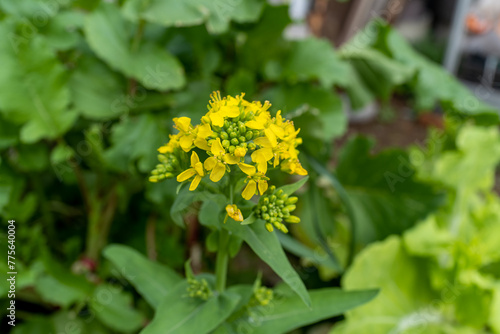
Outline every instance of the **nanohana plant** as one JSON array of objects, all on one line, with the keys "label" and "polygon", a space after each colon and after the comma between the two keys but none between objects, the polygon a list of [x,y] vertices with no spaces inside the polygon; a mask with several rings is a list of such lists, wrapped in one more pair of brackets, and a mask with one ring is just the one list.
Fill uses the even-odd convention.
[{"label": "nanohana plant", "polygon": [[228,194],[230,203],[226,206],[227,215],[237,221],[243,221],[244,218],[233,197],[233,191],[242,181],[246,184],[240,196],[249,201],[254,195],[261,194],[261,199],[246,223],[253,223],[252,215],[265,221],[267,230],[272,232],[275,227],[287,234],[288,229],[282,222],[297,223],[301,220],[291,214],[295,209],[296,197],[289,197],[284,191],[268,185],[269,178],[266,174],[268,170],[278,168],[290,174],[307,175],[299,160],[297,146],[303,142],[298,136],[300,129],[296,130],[293,122],[283,118],[280,110],[274,118],[268,110],[271,105],[267,100],[264,104],[258,101],[250,102],[244,99],[244,94],[235,97],[229,96],[222,99],[219,92],[213,92],[207,113],[201,119],[201,124],[193,126],[189,117],[174,118],[175,128],[180,132],[170,136],[169,142],[158,149],[160,162],[152,172],[149,181],[154,182],[175,177],[178,182],[191,181],[189,190],[194,192],[207,175],[212,182],[217,183],[226,175],[232,179]]},{"label": "nanohana plant", "polygon": [[[207,250],[217,253],[215,264],[215,274],[194,274],[189,261],[185,265],[186,280],[169,269],[155,267],[155,271],[163,272],[161,282],[153,281],[155,277],[145,277],[131,281],[156,310],[153,320],[141,333],[146,334],[164,333],[166,329],[175,328],[175,333],[283,333],[310,323],[333,316],[367,301],[375,296],[376,291],[358,291],[347,294],[336,288],[307,291],[298,274],[290,264],[276,235],[289,232],[286,223],[299,223],[300,219],[293,215],[298,198],[291,195],[308,181],[307,176],[294,183],[277,188],[273,183],[273,170],[303,176],[308,175],[299,160],[297,147],[303,142],[293,122],[284,118],[279,110],[273,118],[269,110],[271,103],[245,100],[244,95],[221,97],[220,92],[213,92],[208,107],[208,111],[201,119],[200,124],[194,125],[189,117],[178,117],[173,119],[177,133],[170,135],[169,141],[158,149],[160,162],[152,172],[149,180],[154,183],[175,178],[180,184],[177,189],[177,198],[171,209],[172,217],[201,201],[197,215],[200,224],[211,230],[206,239]],[[273,289],[263,286],[258,274],[253,285],[240,284],[226,287],[229,257],[237,255],[243,240],[246,244],[280,276],[287,285],[279,285]],[[152,271],[152,264],[133,251],[117,245],[106,248],[104,256],[119,266],[135,258],[135,263],[140,262],[144,272]],[[168,292],[146,287],[146,281],[165,288]],[[129,254],[125,259],[124,252]]]}]

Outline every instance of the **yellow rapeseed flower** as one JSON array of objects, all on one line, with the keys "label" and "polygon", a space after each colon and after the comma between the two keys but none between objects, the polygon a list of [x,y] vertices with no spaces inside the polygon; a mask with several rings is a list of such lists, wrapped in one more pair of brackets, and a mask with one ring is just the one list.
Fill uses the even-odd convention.
[{"label": "yellow rapeseed flower", "polygon": [[247,184],[245,188],[242,193],[242,197],[248,200],[252,198],[257,192],[257,188],[261,195],[264,194],[268,187],[268,183],[267,182],[268,178],[262,173],[257,171],[256,167],[248,164],[242,163],[237,164],[243,172],[247,175],[247,181],[246,179]]},{"label": "yellow rapeseed flower", "polygon": [[203,166],[203,165],[200,161],[197,153],[193,151],[191,157],[191,168],[188,169],[181,173],[177,177],[177,182],[183,182],[189,179],[194,176],[195,176],[190,186],[189,190],[191,191],[195,190],[198,186],[201,180],[205,176],[205,172]]},{"label": "yellow rapeseed flower", "polygon": [[244,220],[240,209],[234,204],[230,204],[226,206],[226,211],[229,217],[230,217],[236,221],[242,222]]}]

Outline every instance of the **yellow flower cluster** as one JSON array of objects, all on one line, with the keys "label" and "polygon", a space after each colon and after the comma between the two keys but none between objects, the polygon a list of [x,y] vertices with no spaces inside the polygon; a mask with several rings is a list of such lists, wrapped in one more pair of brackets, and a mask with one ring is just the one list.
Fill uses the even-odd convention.
[{"label": "yellow flower cluster", "polygon": [[[155,182],[176,175],[177,181],[182,182],[192,180],[189,190],[195,190],[203,178],[208,175],[211,181],[216,182],[222,179],[226,172],[241,171],[246,175],[246,186],[242,194],[243,198],[248,199],[258,193],[263,194],[267,189],[269,179],[266,175],[269,165],[273,168],[279,167],[284,171],[291,174],[307,175],[307,171],[300,164],[296,147],[303,141],[297,137],[300,130],[295,129],[293,122],[284,119],[278,110],[276,117],[272,117],[268,110],[271,105],[267,100],[264,104],[257,101],[251,102],[244,99],[244,94],[235,97],[229,96],[222,98],[219,92],[213,92],[208,107],[208,112],[201,119],[201,124],[193,126],[189,117],[174,118],[175,127],[179,132],[171,136],[167,144],[159,148],[161,162],[152,173],[150,181]],[[182,169],[182,162],[191,151],[189,167]],[[197,151],[207,156],[202,163]]]}]

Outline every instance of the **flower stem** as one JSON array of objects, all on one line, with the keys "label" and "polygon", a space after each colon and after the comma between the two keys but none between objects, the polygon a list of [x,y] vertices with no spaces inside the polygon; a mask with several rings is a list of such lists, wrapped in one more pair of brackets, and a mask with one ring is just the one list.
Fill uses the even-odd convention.
[{"label": "flower stem", "polygon": [[227,248],[229,239],[229,235],[228,231],[223,228],[220,231],[219,245],[216,260],[216,287],[217,291],[221,292],[225,289],[226,283],[227,274],[228,258],[228,253]]}]

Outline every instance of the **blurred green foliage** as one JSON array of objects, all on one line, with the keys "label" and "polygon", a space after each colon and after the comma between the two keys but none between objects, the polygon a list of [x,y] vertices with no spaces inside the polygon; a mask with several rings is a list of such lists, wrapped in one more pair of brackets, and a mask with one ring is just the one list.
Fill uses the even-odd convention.
[{"label": "blurred green foliage", "polygon": [[[406,94],[417,110],[431,110],[439,103],[445,112],[462,120],[472,118],[482,124],[498,124],[498,112],[484,105],[443,70],[414,52],[386,23],[375,21],[338,52],[328,41],[312,37],[297,41],[284,38],[284,31],[290,22],[287,6],[272,6],[261,0],[162,0],[140,1],[0,0],[0,208],[2,249],[7,249],[7,220],[16,219],[17,305],[19,324],[14,330],[16,334],[63,332],[73,328],[85,333],[138,332],[151,318],[155,324],[144,332],[176,325],[182,315],[168,313],[201,308],[201,318],[189,319],[184,324],[195,326],[201,319],[208,321],[203,332],[231,333],[252,323],[253,318],[243,311],[225,321],[234,310],[241,311],[252,295],[251,287],[237,287],[198,305],[178,298],[186,286],[176,286],[189,248],[183,228],[186,211],[196,200],[182,192],[176,195],[177,183],[147,184],[147,173],[156,165],[156,149],[168,139],[172,117],[186,115],[195,118],[204,114],[209,94],[215,89],[231,95],[245,92],[250,99],[268,99],[300,127],[308,159],[324,164],[332,157],[331,141],[345,133],[347,123],[344,108],[359,109],[376,100],[388,101],[395,92]],[[294,238],[280,239],[284,248],[318,267],[324,279],[341,274],[364,245],[395,233],[401,234],[443,204],[443,188],[438,177],[419,178],[417,169],[408,162],[400,176],[400,158],[408,159],[408,152],[393,150],[372,157],[370,141],[356,138],[344,147],[334,174],[323,169],[311,175],[311,189],[301,197],[303,221]],[[286,301],[261,316],[262,327],[251,327],[255,333],[281,333],[340,314],[373,298],[374,292],[345,292],[334,288],[293,295],[288,287],[278,286],[275,293]],[[283,251],[277,261],[268,255],[282,249],[276,238],[265,243],[274,250],[259,248],[260,240],[271,236],[253,226],[235,231],[289,283],[299,277],[282,274],[290,268]],[[494,290],[470,283],[467,296],[485,295],[481,316],[474,317],[472,327],[483,324]],[[199,221],[206,226],[209,217],[222,211],[216,197],[200,207]],[[457,320],[468,324],[467,309],[456,310]],[[8,305],[7,290],[2,288],[0,305],[4,311]],[[8,269],[5,256],[0,262],[2,280]],[[459,157],[446,155],[444,165],[461,161]],[[311,310],[302,301],[307,295],[317,307]],[[443,210],[456,200],[452,191]],[[184,332],[202,332],[199,327],[186,327]],[[341,94],[348,95],[348,103],[342,103]],[[122,245],[113,245],[103,250],[110,241]],[[222,305],[218,313],[212,304]],[[455,187],[455,179],[445,186]],[[251,312],[264,312],[256,306]]]}]

